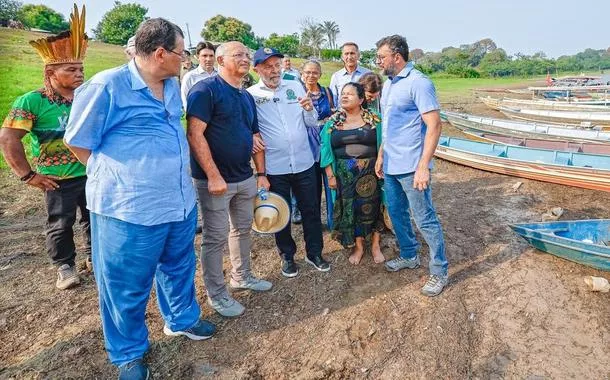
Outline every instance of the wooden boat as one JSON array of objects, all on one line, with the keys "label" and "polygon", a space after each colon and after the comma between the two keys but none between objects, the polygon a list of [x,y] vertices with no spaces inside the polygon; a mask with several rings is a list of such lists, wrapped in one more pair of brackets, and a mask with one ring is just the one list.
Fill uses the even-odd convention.
[{"label": "wooden boat", "polygon": [[463,132],[479,140],[499,143],[537,149],[547,149],[561,151],[578,152],[592,154],[610,155],[610,144],[583,143],[542,139],[535,139],[507,136],[491,133],[468,130],[464,130]]},{"label": "wooden boat", "polygon": [[526,240],[531,245],[540,250],[568,260],[602,270],[610,271],[610,219],[599,219],[595,220],[563,221],[551,222],[510,224],[511,229]]},{"label": "wooden boat", "polygon": [[523,109],[553,110],[558,111],[571,111],[594,112],[610,112],[610,106],[584,104],[577,102],[567,102],[544,100],[536,99],[532,100],[505,98],[493,98],[488,96],[486,97],[480,97],[480,100],[490,108],[498,111],[500,107]]},{"label": "wooden boat", "polygon": [[[545,124],[501,119],[443,111],[442,113],[445,119],[455,127],[466,133],[475,134],[483,133],[503,135],[517,138],[528,139],[546,140],[559,142],[580,143],[587,143],[595,145],[610,145],[610,132],[606,132],[594,129],[585,129],[560,127],[550,124]],[[549,148],[552,149],[562,150],[562,148]]]},{"label": "wooden boat", "polygon": [[500,106],[498,110],[510,118],[519,120],[536,121],[555,124],[571,124],[574,126],[597,126],[601,128],[610,130],[610,112],[590,112],[568,111],[541,110],[518,108],[512,108]]},{"label": "wooden boat", "polygon": [[610,192],[610,156],[542,149],[537,149],[501,144],[481,142],[445,136],[441,136],[435,154],[439,158],[463,165],[501,174],[560,184]]}]

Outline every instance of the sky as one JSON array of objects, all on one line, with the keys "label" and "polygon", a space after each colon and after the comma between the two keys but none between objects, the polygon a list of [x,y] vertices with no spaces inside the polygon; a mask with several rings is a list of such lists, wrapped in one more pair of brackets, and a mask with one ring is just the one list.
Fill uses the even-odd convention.
[{"label": "sky", "polygon": [[[251,25],[255,34],[266,38],[270,33],[289,34],[299,31],[299,20],[309,16],[319,21],[334,20],[342,29],[337,42],[353,41],[359,44],[362,50],[372,48],[379,38],[392,34],[400,34],[406,37],[411,49],[420,48],[426,51],[439,51],[445,47],[471,43],[484,38],[490,38],[510,55],[520,52],[530,55],[542,50],[549,57],[556,58],[562,55],[572,55],[587,48],[606,49],[610,46],[610,32],[608,28],[608,16],[610,12],[610,0],[495,0],[461,1],[442,0],[430,1],[389,1],[353,0],[349,2],[326,0],[285,1],[267,0],[250,1],[234,0],[138,0],[122,0],[123,3],[136,2],[148,8],[148,17],[163,17],[179,25],[185,31],[188,23],[193,46],[200,40],[200,33],[206,20],[218,14],[235,17]],[[87,30],[91,31],[114,4],[112,0],[92,0],[85,3],[87,8]],[[72,0],[42,0],[42,3],[66,15],[70,14]],[[25,3],[40,3],[35,0],[21,0]],[[83,4],[83,0],[76,0],[79,7]]]}]

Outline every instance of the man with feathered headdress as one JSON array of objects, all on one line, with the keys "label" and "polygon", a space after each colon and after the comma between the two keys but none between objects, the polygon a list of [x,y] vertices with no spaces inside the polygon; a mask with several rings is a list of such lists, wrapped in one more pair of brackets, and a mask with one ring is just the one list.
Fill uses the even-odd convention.
[{"label": "man with feathered headdress", "polygon": [[[44,87],[27,93],[16,99],[0,130],[0,146],[7,162],[16,176],[26,184],[43,190],[48,216],[46,228],[46,244],[48,253],[52,261],[58,268],[57,288],[65,289],[78,285],[80,280],[75,264],[76,251],[73,236],[73,226],[78,208],[81,215],[80,223],[85,234],[87,261],[87,265],[90,269],[90,230],[89,213],[86,207],[85,192],[86,175],[85,168],[65,145],[63,139],[71,108],[75,89],[82,84],[84,79],[83,62],[89,39],[85,33],[85,6],[80,14],[75,4],[74,10],[70,17],[70,29],[55,36],[29,41],[42,58],[44,63]],[[28,133],[31,134],[33,160],[33,168],[28,162],[21,139]]]}]

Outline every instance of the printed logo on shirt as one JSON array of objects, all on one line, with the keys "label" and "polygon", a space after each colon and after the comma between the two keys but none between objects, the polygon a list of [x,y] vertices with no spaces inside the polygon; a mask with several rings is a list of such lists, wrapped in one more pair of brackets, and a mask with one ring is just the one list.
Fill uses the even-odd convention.
[{"label": "printed logo on shirt", "polygon": [[286,96],[287,100],[292,101],[297,99],[297,97],[294,91],[295,90],[289,89],[287,90],[286,91]]},{"label": "printed logo on shirt", "polygon": [[67,125],[68,119],[68,115],[64,113],[62,116],[58,116],[59,128],[58,130],[63,131],[65,131]]},{"label": "printed logo on shirt", "polygon": [[271,101],[271,98],[263,97],[255,97],[255,104],[258,105],[262,105]]}]

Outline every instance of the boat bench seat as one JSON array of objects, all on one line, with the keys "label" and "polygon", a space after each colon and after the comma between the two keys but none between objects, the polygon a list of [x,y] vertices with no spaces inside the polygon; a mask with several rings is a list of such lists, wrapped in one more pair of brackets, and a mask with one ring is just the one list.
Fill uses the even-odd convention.
[{"label": "boat bench seat", "polygon": [[497,150],[491,149],[483,153],[484,155],[501,157],[505,157],[505,154],[503,150]]},{"label": "boat bench seat", "polygon": [[570,165],[570,159],[566,157],[561,157],[557,156],[559,157],[555,157],[554,161],[556,164],[565,165]]}]

